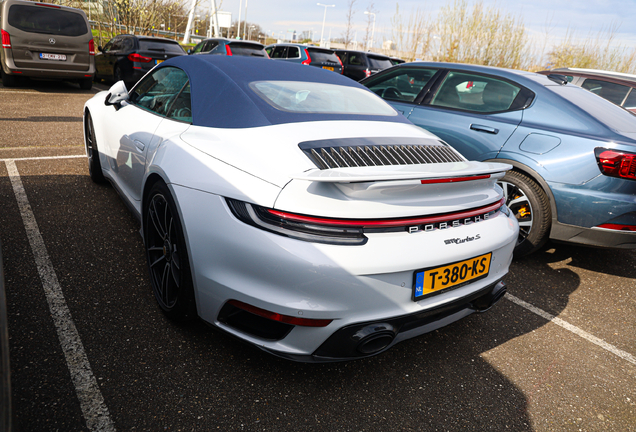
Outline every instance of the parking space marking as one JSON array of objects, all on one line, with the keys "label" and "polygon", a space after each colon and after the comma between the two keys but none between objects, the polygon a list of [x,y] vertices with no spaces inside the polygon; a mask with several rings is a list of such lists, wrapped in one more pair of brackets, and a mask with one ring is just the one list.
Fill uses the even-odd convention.
[{"label": "parking space marking", "polygon": [[43,286],[50,311],[80,404],[88,428],[92,431],[116,431],[109,412],[91,368],[81,340],[66,303],[54,269],[39,229],[14,160],[4,159],[5,163],[23,221],[41,281]]},{"label": "parking space marking", "polygon": [[81,158],[86,157],[85,153],[80,155],[72,155],[50,156],[32,157],[16,158],[4,159],[0,159],[0,161],[6,162],[11,161],[22,161],[41,160],[60,159],[64,159]]},{"label": "parking space marking", "polygon": [[557,325],[593,343],[623,359],[635,365],[636,365],[636,357],[620,349],[585,331],[526,302],[506,292],[505,298],[514,303],[532,312]]}]

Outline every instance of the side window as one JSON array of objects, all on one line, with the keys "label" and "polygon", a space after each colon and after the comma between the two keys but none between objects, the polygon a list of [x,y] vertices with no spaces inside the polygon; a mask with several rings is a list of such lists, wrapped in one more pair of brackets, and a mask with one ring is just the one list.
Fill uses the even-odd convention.
[{"label": "side window", "polygon": [[201,42],[197,44],[192,51],[193,54],[196,54],[201,52],[203,47],[205,43],[206,42]]},{"label": "side window", "polygon": [[446,107],[484,113],[505,111],[509,109],[521,88],[499,79],[468,73],[450,72],[445,79],[430,104],[434,106]]},{"label": "side window", "polygon": [[295,58],[299,58],[300,56],[300,52],[298,48],[299,47],[288,47],[287,58],[293,59]]},{"label": "side window", "polygon": [[218,45],[218,41],[217,41],[210,40],[205,43],[205,46],[202,51],[204,52],[208,52],[214,49]]},{"label": "side window", "polygon": [[274,48],[274,49],[271,56],[270,57],[275,59],[286,58],[285,55],[287,46],[278,46]]},{"label": "side window", "polygon": [[172,104],[169,110],[167,117],[180,121],[190,123],[192,122],[191,101],[190,83],[188,82],[176,98]]},{"label": "side window", "polygon": [[273,48],[271,47],[267,47],[265,50],[267,54],[271,59],[272,56]]},{"label": "side window", "polygon": [[625,100],[623,104],[623,107],[627,109],[636,109],[636,90],[632,89]]},{"label": "side window", "polygon": [[120,51],[122,48],[122,38],[116,38],[111,41],[112,43],[111,47],[110,47],[109,51]]},{"label": "side window", "polygon": [[347,56],[345,52],[336,52],[336,54],[344,66],[347,62]]},{"label": "side window", "polygon": [[171,107],[188,82],[187,75],[180,69],[173,67],[165,67],[155,70],[145,77],[131,92],[130,99],[131,103],[160,115],[166,115],[166,113],[171,112]]},{"label": "side window", "polygon": [[128,37],[129,38],[126,38],[122,39],[120,50],[125,52],[134,50],[134,41],[133,39]]},{"label": "side window", "polygon": [[385,74],[370,81],[366,85],[369,89],[384,99],[389,100],[398,101],[413,102],[418,95],[427,84],[437,71],[436,69],[405,68],[398,68],[390,73]]},{"label": "side window", "polygon": [[583,82],[582,87],[612,102],[617,105],[621,105],[631,87],[605,81],[593,79],[587,79]]},{"label": "side window", "polygon": [[364,60],[360,54],[349,54],[348,64],[353,65],[357,65],[364,66],[365,64]]}]

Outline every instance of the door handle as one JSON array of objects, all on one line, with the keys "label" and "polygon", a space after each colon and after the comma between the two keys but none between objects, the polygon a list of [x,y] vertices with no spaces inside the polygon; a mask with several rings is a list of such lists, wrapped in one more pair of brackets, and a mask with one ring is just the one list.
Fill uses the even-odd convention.
[{"label": "door handle", "polygon": [[487,126],[475,124],[471,124],[470,127],[471,130],[475,130],[475,131],[488,133],[492,134],[496,134],[500,131],[499,130],[495,128]]},{"label": "door handle", "polygon": [[145,148],[145,144],[135,139],[134,142],[135,146],[141,151],[143,151]]}]

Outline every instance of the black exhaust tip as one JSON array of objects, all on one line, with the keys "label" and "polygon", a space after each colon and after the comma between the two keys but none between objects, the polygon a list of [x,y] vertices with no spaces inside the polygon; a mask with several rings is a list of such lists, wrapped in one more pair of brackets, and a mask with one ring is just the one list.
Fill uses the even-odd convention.
[{"label": "black exhaust tip", "polygon": [[383,323],[378,324],[373,324],[365,327],[356,332],[352,339],[359,339],[355,349],[362,354],[368,355],[376,353],[388,347],[392,342],[397,334],[397,330],[389,324]]},{"label": "black exhaust tip", "polygon": [[495,285],[491,291],[480,297],[472,301],[471,305],[474,310],[478,312],[485,312],[491,308],[495,304],[504,296],[507,291],[507,286],[501,281]]}]

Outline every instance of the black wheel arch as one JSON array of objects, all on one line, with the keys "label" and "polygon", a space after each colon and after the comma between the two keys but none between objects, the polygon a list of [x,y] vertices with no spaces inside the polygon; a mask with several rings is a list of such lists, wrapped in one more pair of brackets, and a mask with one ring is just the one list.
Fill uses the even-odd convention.
[{"label": "black wheel arch", "polygon": [[505,159],[489,159],[482,162],[492,162],[507,163],[513,166],[513,170],[521,173],[529,177],[541,187],[547,196],[550,204],[551,212],[552,226],[558,222],[557,209],[554,196],[548,184],[539,173],[526,165],[513,160]]}]

